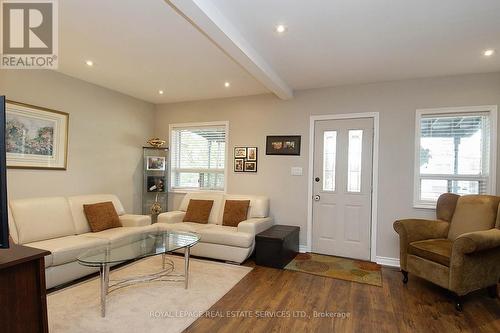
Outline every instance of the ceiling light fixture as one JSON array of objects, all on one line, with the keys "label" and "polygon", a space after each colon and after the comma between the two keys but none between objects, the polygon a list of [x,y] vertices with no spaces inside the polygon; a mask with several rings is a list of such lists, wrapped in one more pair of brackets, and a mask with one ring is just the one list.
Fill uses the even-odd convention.
[{"label": "ceiling light fixture", "polygon": [[491,49],[488,49],[483,52],[484,56],[490,57],[491,56],[495,54],[495,50]]},{"label": "ceiling light fixture", "polygon": [[276,28],[276,32],[280,33],[280,34],[285,32],[287,29],[288,28],[284,25],[280,24],[281,25],[277,25]]},{"label": "ceiling light fixture", "polygon": [[229,88],[231,84],[229,84],[231,83],[226,81],[224,84],[225,87],[228,88]]},{"label": "ceiling light fixture", "polygon": [[159,90],[158,92],[161,96],[162,94],[163,96],[164,92],[163,90]]},{"label": "ceiling light fixture", "polygon": [[87,66],[92,67],[94,65],[93,61],[89,60],[87,60],[86,63]]}]

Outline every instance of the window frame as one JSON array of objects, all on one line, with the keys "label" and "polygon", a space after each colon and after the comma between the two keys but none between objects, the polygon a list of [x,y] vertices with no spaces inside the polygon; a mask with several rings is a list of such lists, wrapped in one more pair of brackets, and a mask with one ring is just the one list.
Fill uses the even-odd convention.
[{"label": "window frame", "polygon": [[[169,164],[169,174],[168,189],[169,193],[186,193],[197,192],[220,193],[227,193],[228,169],[229,135],[229,121],[214,121],[210,122],[199,122],[181,123],[177,123],[169,124]],[[212,126],[225,126],[225,139],[224,162],[224,186],[223,190],[194,188],[180,188],[172,187],[173,182],[172,179],[172,175],[174,171],[172,158],[173,154],[171,152],[173,148],[172,145],[172,133],[174,129],[209,127]]]},{"label": "window frame", "polygon": [[[497,111],[498,107],[495,105],[487,105],[483,106],[454,107],[438,108],[417,109],[415,119],[414,165],[413,194],[413,208],[436,209],[436,202],[432,201],[420,200],[421,177],[420,170],[420,146],[421,132],[420,125],[422,117],[430,115],[435,116],[469,115],[477,113],[489,114],[490,124],[490,154],[488,182],[486,190],[487,195],[496,193],[496,175],[497,153],[497,132],[498,128],[497,119]],[[426,177],[432,179],[453,179],[445,175],[436,175],[436,177]],[[471,176],[474,180],[481,177]],[[461,179],[467,177],[460,177]]]}]

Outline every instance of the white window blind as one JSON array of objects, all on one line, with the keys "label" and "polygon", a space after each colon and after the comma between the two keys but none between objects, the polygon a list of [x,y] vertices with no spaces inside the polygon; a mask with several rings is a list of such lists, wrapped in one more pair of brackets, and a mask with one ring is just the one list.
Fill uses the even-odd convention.
[{"label": "white window blind", "polygon": [[442,193],[449,192],[461,195],[472,194],[485,194],[492,193],[492,187],[490,174],[491,140],[491,112],[478,112],[437,114],[423,113],[417,116],[417,156],[415,184],[416,191],[415,206],[435,206],[435,202]]},{"label": "white window blind", "polygon": [[171,131],[171,143],[170,147],[171,161],[171,189],[213,190],[221,191],[225,189],[226,142],[227,134],[227,124],[223,123],[199,126],[172,126]]}]

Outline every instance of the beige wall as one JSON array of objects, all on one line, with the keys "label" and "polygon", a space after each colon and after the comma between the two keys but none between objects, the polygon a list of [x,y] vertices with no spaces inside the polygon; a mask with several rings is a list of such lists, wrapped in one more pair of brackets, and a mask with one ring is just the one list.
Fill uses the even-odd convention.
[{"label": "beige wall", "polygon": [[[168,123],[226,120],[230,122],[229,146],[230,150],[230,169],[227,188],[228,193],[264,194],[271,197],[271,212],[277,223],[301,226],[301,245],[306,243],[308,149],[309,115],[367,112],[380,112],[380,152],[379,171],[377,256],[398,258],[398,240],[391,226],[395,219],[405,217],[433,217],[434,211],[412,208],[415,112],[416,108],[424,108],[500,104],[500,73],[390,82],[313,90],[296,92],[295,98],[287,101],[280,100],[270,95],[158,105],[156,116],[156,134],[163,138],[168,138]],[[265,136],[274,134],[302,134],[302,152],[300,157],[265,156]],[[246,145],[259,147],[258,174],[235,174],[232,170],[232,147]],[[304,176],[290,176],[291,166],[303,167]],[[181,195],[172,195],[170,204],[173,209],[178,205]]]},{"label": "beige wall", "polygon": [[12,168],[8,172],[8,192],[10,198],[18,198],[42,196],[61,196],[92,193],[114,193],[118,195],[128,211],[140,212],[142,173],[142,147],[153,132],[154,105],[52,71],[32,70],[2,70],[0,74],[0,95],[6,95],[8,99],[62,111],[70,113],[68,171],[17,170]]}]

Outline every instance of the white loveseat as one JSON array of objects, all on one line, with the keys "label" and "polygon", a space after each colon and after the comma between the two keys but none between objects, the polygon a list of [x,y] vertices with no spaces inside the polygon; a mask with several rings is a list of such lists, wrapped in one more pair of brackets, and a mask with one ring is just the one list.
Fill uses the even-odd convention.
[{"label": "white loveseat", "polygon": [[[267,229],[272,226],[273,222],[269,215],[269,199],[263,196],[245,195],[231,195],[220,193],[197,193],[187,193],[181,202],[178,210],[163,213],[158,216],[158,227],[164,230],[169,230],[195,232],[200,235],[200,241],[191,250],[192,255],[228,261],[237,263],[241,263],[247,259],[253,252],[255,245],[255,235]],[[222,222],[225,203],[226,200],[250,200],[250,204],[246,220],[239,223],[237,227],[223,226]],[[210,200],[214,201],[210,216],[207,224],[203,224],[190,222],[183,222],[190,199]]]},{"label": "white loveseat", "polygon": [[[86,250],[103,245],[118,245],[121,239],[125,237],[148,232],[158,231],[157,225],[151,225],[150,216],[126,214],[120,201],[115,195],[105,194],[66,197],[55,197],[12,200],[9,203],[9,232],[15,243],[47,250],[52,253],[45,257],[46,277],[47,289],[79,278],[98,271],[98,268],[88,267],[79,264],[75,259]],[[110,229],[93,233],[90,229],[83,210],[83,205],[101,202],[112,201],[123,227]]]}]

